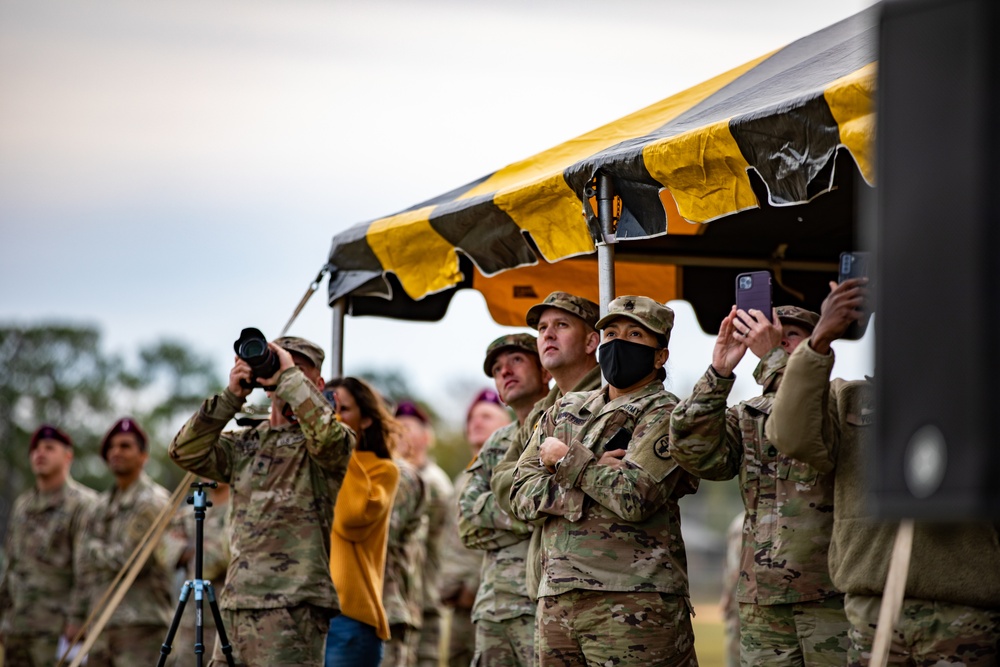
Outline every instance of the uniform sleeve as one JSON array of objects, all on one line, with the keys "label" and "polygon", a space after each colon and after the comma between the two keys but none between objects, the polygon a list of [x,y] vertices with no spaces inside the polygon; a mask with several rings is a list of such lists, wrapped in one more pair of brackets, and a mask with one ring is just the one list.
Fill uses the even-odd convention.
[{"label": "uniform sleeve", "polygon": [[513,517],[513,513],[510,503],[511,491],[515,469],[520,456],[523,452],[533,432],[535,425],[542,414],[533,412],[528,419],[518,427],[514,435],[510,446],[505,453],[501,461],[497,463],[490,478],[490,486],[497,504],[500,509]]},{"label": "uniform sleeve", "polygon": [[765,430],[766,437],[783,454],[809,464],[821,472],[830,472],[834,466],[838,436],[835,430],[836,418],[836,406],[831,404],[829,379],[834,361],[834,354],[821,355],[809,347],[808,340],[799,344],[789,359],[782,382],[777,392]]},{"label": "uniform sleeve", "polygon": [[219,482],[230,483],[232,474],[233,439],[222,432],[226,425],[242,407],[243,401],[227,389],[221,393],[205,401],[195,415],[185,424],[174,438],[168,449],[169,455],[181,468]]},{"label": "uniform sleeve", "polygon": [[74,518],[77,525],[73,538],[73,575],[74,585],[69,598],[69,603],[66,610],[67,622],[77,626],[82,625],[88,613],[89,595],[89,586],[86,559],[84,553],[89,531],[89,523],[97,505],[98,497],[91,497],[81,503],[79,510]]},{"label": "uniform sleeve", "polygon": [[[555,420],[560,404],[556,403],[541,418],[517,462],[510,493],[510,503],[512,514],[522,521],[530,523],[545,519],[549,516],[561,516],[571,522],[579,521],[582,515],[585,496],[580,489],[575,488],[566,474],[559,475],[562,468],[554,474],[541,464],[539,456],[541,442],[555,432]],[[585,458],[590,452],[577,443],[566,443],[571,446],[565,462],[575,455],[578,467],[586,467],[592,461]],[[581,451],[574,452],[574,448]]]},{"label": "uniform sleeve", "polygon": [[124,565],[126,560],[147,530],[155,521],[158,513],[150,507],[143,507],[131,520],[127,534],[123,535],[121,540],[106,542],[96,537],[88,537],[84,539],[83,548],[84,571],[89,573],[103,571],[114,573],[118,572]]},{"label": "uniform sleeve", "polygon": [[482,552],[468,549],[463,544],[458,532],[458,513],[457,500],[461,495],[469,478],[468,471],[456,478],[450,522],[442,537],[442,552],[445,557],[441,565],[440,596],[442,601],[454,601],[463,590],[477,591],[483,558]]},{"label": "uniform sleeve", "polygon": [[6,626],[7,616],[13,607],[13,601],[8,580],[16,555],[13,545],[13,537],[17,526],[23,523],[23,517],[19,517],[21,502],[18,498],[9,517],[8,529],[4,543],[4,553],[6,557],[6,564],[0,577],[0,631]]},{"label": "uniform sleeve", "polygon": [[670,417],[670,452],[675,461],[688,472],[700,478],[718,481],[729,480],[739,474],[742,452],[742,439],[737,412],[733,409],[727,409],[727,399],[736,377],[722,378],[710,367],[695,386],[690,396],[678,404]]},{"label": "uniform sleeve", "polygon": [[334,512],[333,531],[349,542],[361,542],[367,539],[392,509],[392,504],[399,478],[399,471],[391,462],[385,461],[385,465],[375,465],[366,470],[355,456],[351,456],[348,466],[348,470],[338,495]]},{"label": "uniform sleeve", "polygon": [[[674,492],[679,480],[684,479],[686,474],[669,455],[669,416],[672,405],[648,411],[637,422],[621,469],[599,464],[591,451],[576,442],[557,472],[557,477],[565,474],[564,484],[578,486],[585,494],[627,522],[641,522],[660,510]],[[587,456],[592,464],[578,465]]]},{"label": "uniform sleeve", "polygon": [[423,511],[425,500],[425,492],[424,483],[417,474],[408,472],[401,472],[397,492],[394,499],[390,517],[389,532],[389,541],[394,544],[404,544],[412,531],[413,527]]},{"label": "uniform sleeve", "polygon": [[183,554],[187,547],[189,541],[193,541],[193,537],[189,538],[180,512],[176,512],[172,518],[168,527],[163,534],[160,543],[154,553],[154,557],[166,568],[171,571],[177,569]]},{"label": "uniform sleeve", "polygon": [[531,527],[513,517],[501,508],[491,488],[490,480],[494,467],[514,444],[513,435],[505,434],[502,429],[493,434],[487,441],[469,470],[469,479],[459,497],[459,535],[466,548],[481,550],[493,550],[512,545],[524,540],[531,531]]},{"label": "uniform sleeve", "polygon": [[545,411],[542,407],[550,400],[555,401],[554,394],[549,396],[535,404],[528,416],[515,432],[511,443],[500,462],[496,465],[490,478],[490,487],[498,507],[508,514],[513,517],[514,513],[510,507],[510,490],[514,482],[514,470],[517,466],[517,461],[521,456],[535,428]]},{"label": "uniform sleeve", "polygon": [[275,391],[277,395],[291,406],[306,439],[306,447],[312,460],[320,467],[329,472],[343,474],[352,451],[356,443],[356,437],[352,430],[341,422],[336,416],[335,410],[313,383],[310,382],[298,367],[291,367],[280,374]]},{"label": "uniform sleeve", "polygon": [[449,534],[457,536],[457,511],[455,501],[455,490],[450,480],[443,476],[436,481],[427,483],[427,502],[426,509],[428,520],[428,532],[426,544],[424,581],[425,589],[425,603],[437,605],[444,566],[443,560]]}]

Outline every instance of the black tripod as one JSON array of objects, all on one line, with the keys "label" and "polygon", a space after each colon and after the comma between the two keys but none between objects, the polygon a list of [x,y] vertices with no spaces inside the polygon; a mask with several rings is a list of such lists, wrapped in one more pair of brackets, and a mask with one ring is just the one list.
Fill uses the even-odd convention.
[{"label": "black tripod", "polygon": [[190,593],[194,591],[196,615],[195,628],[195,644],[194,649],[197,667],[203,667],[204,642],[203,629],[203,603],[206,592],[221,644],[221,649],[226,658],[229,667],[235,667],[231,646],[227,637],[211,581],[203,579],[203,550],[204,520],[207,507],[213,506],[207,499],[204,487],[217,488],[218,484],[214,482],[207,483],[195,482],[190,485],[196,490],[187,499],[188,504],[192,504],[194,508],[196,524],[195,557],[195,579],[185,581],[173,619],[161,649],[157,667],[164,667]]}]

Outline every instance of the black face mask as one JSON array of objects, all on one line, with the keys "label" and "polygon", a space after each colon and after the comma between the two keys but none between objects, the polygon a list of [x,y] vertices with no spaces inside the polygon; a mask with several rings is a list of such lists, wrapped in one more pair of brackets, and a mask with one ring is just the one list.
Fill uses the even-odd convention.
[{"label": "black face mask", "polygon": [[654,372],[656,348],[616,338],[599,346],[599,363],[603,374],[609,384],[617,388],[622,389],[630,387]]}]

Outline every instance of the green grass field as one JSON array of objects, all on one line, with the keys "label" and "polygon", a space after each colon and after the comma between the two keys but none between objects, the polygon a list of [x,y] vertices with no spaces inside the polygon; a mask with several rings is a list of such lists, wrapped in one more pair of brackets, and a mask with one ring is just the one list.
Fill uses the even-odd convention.
[{"label": "green grass field", "polygon": [[696,652],[700,667],[725,667],[725,652],[724,627],[717,600],[694,602],[696,615],[692,621],[695,638]]}]

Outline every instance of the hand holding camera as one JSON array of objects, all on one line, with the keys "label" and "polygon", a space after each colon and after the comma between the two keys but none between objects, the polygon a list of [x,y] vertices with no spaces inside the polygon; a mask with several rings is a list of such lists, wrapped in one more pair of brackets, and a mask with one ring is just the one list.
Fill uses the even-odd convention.
[{"label": "hand holding camera", "polygon": [[242,331],[240,338],[233,343],[236,354],[236,362],[230,373],[229,390],[238,397],[243,398],[249,395],[255,387],[261,387],[268,391],[273,390],[281,373],[295,364],[290,354],[287,350],[267,341],[259,329],[247,328]]}]

